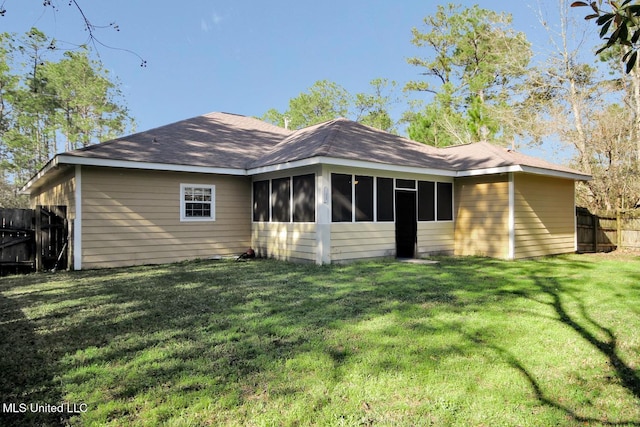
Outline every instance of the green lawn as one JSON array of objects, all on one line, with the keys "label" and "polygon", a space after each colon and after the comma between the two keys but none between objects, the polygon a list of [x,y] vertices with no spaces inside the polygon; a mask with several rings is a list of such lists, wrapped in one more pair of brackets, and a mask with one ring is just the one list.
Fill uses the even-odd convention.
[{"label": "green lawn", "polygon": [[0,404],[25,403],[87,405],[84,413],[0,413],[0,425],[110,425],[114,426],[287,425],[371,425],[550,426],[617,425],[640,426],[640,256],[574,255],[530,261],[508,262],[478,258],[442,258],[439,265],[413,265],[390,260],[338,266],[299,265],[263,260],[252,262],[205,261],[148,267],[6,277],[0,280]]}]

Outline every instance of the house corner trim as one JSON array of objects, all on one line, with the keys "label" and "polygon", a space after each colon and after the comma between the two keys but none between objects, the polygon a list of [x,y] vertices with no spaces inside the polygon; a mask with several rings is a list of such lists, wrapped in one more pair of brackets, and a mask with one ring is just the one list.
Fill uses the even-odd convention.
[{"label": "house corner trim", "polygon": [[82,173],[81,166],[76,164],[75,169],[75,216],[73,224],[73,266],[74,270],[82,270]]},{"label": "house corner trim", "polygon": [[322,168],[318,176],[316,198],[317,212],[316,235],[316,265],[331,264],[331,217],[330,194],[330,173],[326,168]]},{"label": "house corner trim", "polygon": [[508,201],[509,205],[508,212],[508,251],[507,258],[511,260],[515,259],[515,179],[514,172],[510,172],[508,176],[509,176],[508,187]]}]

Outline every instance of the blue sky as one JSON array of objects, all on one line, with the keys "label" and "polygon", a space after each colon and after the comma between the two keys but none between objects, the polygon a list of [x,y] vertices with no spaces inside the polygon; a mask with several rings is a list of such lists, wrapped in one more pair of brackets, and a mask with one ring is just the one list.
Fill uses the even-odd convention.
[{"label": "blue sky", "polygon": [[[118,24],[120,32],[109,28],[96,30],[97,38],[107,45],[134,51],[147,61],[147,67],[141,68],[138,57],[124,51],[98,46],[98,51],[105,66],[119,80],[127,104],[140,131],[213,111],[222,111],[260,117],[269,107],[285,111],[289,99],[304,91],[318,80],[327,79],[343,86],[351,93],[367,91],[372,78],[382,77],[397,81],[401,85],[418,77],[419,69],[406,64],[406,58],[424,53],[410,43],[412,27],[421,27],[423,18],[433,13],[441,2],[421,0],[353,0],[312,2],[285,0],[267,2],[243,0],[138,1],[134,0],[78,0],[87,16],[96,25]],[[40,1],[0,0],[7,12],[0,20],[0,31],[24,33],[33,25],[57,39],[61,48],[67,42],[78,44],[86,42],[86,36],[79,13],[64,0],[57,0],[58,12],[42,7]],[[482,0],[456,2],[468,7],[476,3],[484,8],[513,14],[513,28],[526,33],[536,52],[543,53],[548,46],[548,37],[536,19],[536,10],[542,9],[553,22],[558,0]],[[580,23],[583,10],[571,10]]]}]

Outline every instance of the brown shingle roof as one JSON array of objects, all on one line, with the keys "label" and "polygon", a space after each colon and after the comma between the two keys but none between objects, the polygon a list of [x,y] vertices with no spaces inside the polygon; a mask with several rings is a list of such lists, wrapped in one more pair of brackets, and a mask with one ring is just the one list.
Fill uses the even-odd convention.
[{"label": "brown shingle roof", "polygon": [[296,131],[276,146],[272,150],[250,164],[248,168],[253,168],[267,166],[322,156],[341,159],[366,161],[376,163],[437,169],[452,170],[451,166],[444,155],[438,149],[377,129],[346,119],[340,118]]},{"label": "brown shingle roof", "polygon": [[164,164],[239,169],[243,170],[264,167],[317,157],[324,157],[392,165],[455,171],[466,171],[513,166],[524,166],[576,175],[580,178],[589,176],[572,169],[482,142],[439,149],[345,119],[336,119],[296,131],[287,130],[254,118],[226,113],[210,113],[78,150],[64,153],[65,156]]},{"label": "brown shingle roof", "polygon": [[530,156],[485,142],[479,142],[475,143],[446,147],[441,150],[446,154],[450,163],[455,170],[464,171],[502,167],[515,166],[524,166],[528,167],[572,174],[583,175],[586,179],[588,175],[574,169],[552,163],[536,157]]},{"label": "brown shingle roof", "polygon": [[226,113],[211,113],[178,122],[66,153],[69,156],[116,160],[121,160],[194,166],[234,168],[244,169],[249,161],[257,159],[289,135],[289,131],[254,118]]}]

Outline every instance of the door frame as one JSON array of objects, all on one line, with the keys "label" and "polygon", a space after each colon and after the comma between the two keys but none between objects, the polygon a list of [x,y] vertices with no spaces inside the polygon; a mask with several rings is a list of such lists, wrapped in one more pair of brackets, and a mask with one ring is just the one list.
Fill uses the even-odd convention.
[{"label": "door frame", "polygon": [[[394,207],[395,220],[396,257],[401,258],[415,258],[417,251],[417,191],[409,189],[396,189],[394,195],[395,209]],[[411,198],[399,203],[399,196],[411,196]],[[407,243],[408,238],[412,240],[412,244]],[[407,238],[403,235],[411,236]]]}]

